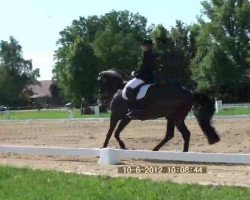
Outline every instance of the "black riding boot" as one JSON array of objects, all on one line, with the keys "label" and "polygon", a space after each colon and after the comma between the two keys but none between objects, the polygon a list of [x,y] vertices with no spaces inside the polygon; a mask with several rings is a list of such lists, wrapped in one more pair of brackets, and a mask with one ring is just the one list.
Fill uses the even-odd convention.
[{"label": "black riding boot", "polygon": [[128,112],[127,116],[132,119],[137,119],[141,120],[145,119],[145,111],[141,109],[138,108],[136,104],[137,104],[137,100],[136,98],[140,87],[138,87],[134,89],[130,88],[127,88],[127,95],[130,107],[129,114]]}]

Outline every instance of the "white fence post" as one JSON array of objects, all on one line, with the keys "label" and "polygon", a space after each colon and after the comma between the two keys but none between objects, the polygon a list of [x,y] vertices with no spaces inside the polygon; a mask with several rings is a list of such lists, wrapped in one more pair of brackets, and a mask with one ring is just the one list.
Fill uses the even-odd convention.
[{"label": "white fence post", "polygon": [[73,119],[74,118],[73,113],[73,109],[69,108],[68,109],[68,119]]},{"label": "white fence post", "polygon": [[215,103],[216,113],[218,113],[223,110],[222,100],[217,100]]},{"label": "white fence post", "polygon": [[94,111],[96,116],[99,116],[100,115],[99,106],[94,106]]},{"label": "white fence post", "polygon": [[11,119],[11,117],[10,113],[11,115],[10,110],[6,109],[8,110],[5,110],[5,115],[6,119],[9,119],[7,120]]},{"label": "white fence post", "polygon": [[72,103],[69,103],[65,104],[65,106],[68,112],[68,119],[73,119],[74,118],[73,113],[73,108]]}]

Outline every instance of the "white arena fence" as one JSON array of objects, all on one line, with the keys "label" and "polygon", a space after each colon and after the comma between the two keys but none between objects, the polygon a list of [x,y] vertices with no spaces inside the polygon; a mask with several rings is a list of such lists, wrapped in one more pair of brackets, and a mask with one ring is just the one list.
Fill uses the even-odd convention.
[{"label": "white arena fence", "polygon": [[245,164],[250,165],[250,154],[223,153],[207,153],[185,152],[156,151],[144,150],[125,150],[109,148],[100,149],[98,148],[73,148],[51,147],[45,147],[23,146],[4,146],[0,145],[0,153],[10,153],[26,155],[32,155],[55,156],[80,157],[99,157],[99,164],[109,165],[118,164],[121,160],[128,159],[156,160],[167,161],[189,162],[196,163],[212,163],[235,164]]},{"label": "white arena fence", "polygon": [[217,100],[215,103],[216,112],[218,113],[223,110],[226,109],[241,108],[250,108],[250,103],[245,103],[229,104],[222,104],[224,103],[220,100]]},{"label": "white arena fence", "polygon": [[[14,112],[40,112],[36,110],[10,110],[6,108],[5,110],[0,111],[0,114],[5,116],[5,119],[10,120],[11,120],[11,113]],[[72,120],[70,119],[74,119],[74,115],[73,110],[72,108],[64,108],[60,109],[44,109],[49,112],[54,110],[58,110],[63,111],[66,113],[67,113],[67,119]],[[99,106],[93,106],[89,107],[94,111],[95,116],[100,116],[100,111]]]},{"label": "white arena fence", "polygon": [[[250,103],[234,104],[223,104],[221,100],[219,100],[215,102],[215,105],[216,113],[220,113],[219,112],[224,110],[225,109],[242,108],[250,108]],[[0,111],[0,114],[5,116],[5,119],[10,120],[11,120],[11,112],[25,112],[29,111],[31,112],[35,110],[9,110],[7,109],[5,110]],[[65,108],[61,109],[49,109],[46,111],[50,112],[48,111],[58,110],[65,111],[66,114],[67,112],[67,118],[64,118],[71,120],[76,118],[74,118],[73,109],[71,108]],[[94,115],[99,117],[100,115],[99,106],[92,106],[91,108],[94,112],[96,114]],[[192,110],[187,117],[193,117],[193,115]],[[248,117],[249,117],[249,115],[245,116]]]}]

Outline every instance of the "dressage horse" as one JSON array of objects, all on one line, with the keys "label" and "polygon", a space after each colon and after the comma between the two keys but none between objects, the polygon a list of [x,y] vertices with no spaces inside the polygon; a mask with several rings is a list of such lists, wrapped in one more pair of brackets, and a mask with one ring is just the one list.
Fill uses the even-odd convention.
[{"label": "dressage horse", "polygon": [[[175,127],[179,130],[182,135],[184,142],[183,151],[188,153],[190,137],[190,133],[184,121],[189,112],[192,110],[202,131],[206,137],[209,144],[213,144],[219,142],[220,138],[211,123],[212,115],[213,117],[215,111],[214,104],[214,100],[210,99],[206,94],[194,93],[181,86],[160,85],[154,84],[149,87],[144,98],[137,101],[137,106],[142,109],[144,109],[146,114],[143,120],[147,120],[165,117],[167,120],[167,126],[166,135],[160,143],[153,148],[153,151],[157,151],[167,142],[174,137],[174,131]],[[127,115],[129,107],[129,102],[122,97],[122,90],[125,86],[125,82],[120,74],[114,70],[108,70],[100,73],[98,77],[100,88],[100,93],[101,97],[106,97],[111,99],[110,108],[111,109],[110,126],[102,148],[106,148],[115,129],[115,137],[118,142],[121,149],[126,149],[124,142],[121,140],[120,135],[121,131],[129,124],[131,120]],[[118,123],[118,127],[116,127]]]}]

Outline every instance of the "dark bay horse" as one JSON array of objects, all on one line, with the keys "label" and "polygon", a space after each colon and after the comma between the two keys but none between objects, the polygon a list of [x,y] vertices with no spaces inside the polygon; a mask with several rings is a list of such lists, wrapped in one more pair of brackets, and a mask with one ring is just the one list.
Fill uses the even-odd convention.
[{"label": "dark bay horse", "polygon": [[[153,148],[153,151],[157,151],[167,142],[174,137],[174,131],[175,127],[179,130],[182,135],[184,142],[183,152],[187,152],[189,148],[190,133],[186,126],[184,121],[189,112],[192,110],[202,131],[206,137],[209,144],[213,144],[219,142],[220,138],[211,123],[212,115],[213,117],[215,111],[214,104],[214,100],[210,99],[206,94],[194,93],[180,86],[175,86],[159,85],[155,84],[155,85],[150,86],[144,98],[138,100],[137,106],[144,109],[146,114],[143,120],[154,119],[164,117],[167,119],[167,126],[166,135],[160,143]],[[122,90],[125,85],[125,83],[121,75],[115,70],[100,72],[98,79],[100,84],[100,92],[101,98],[110,98],[111,101],[110,106],[111,111],[110,126],[102,148],[106,148],[115,129],[115,137],[118,142],[121,149],[126,149],[123,141],[121,140],[120,135],[121,131],[129,124],[131,120],[127,115],[129,107],[129,103],[124,99],[122,97]],[[117,123],[118,127],[116,129]]]}]

